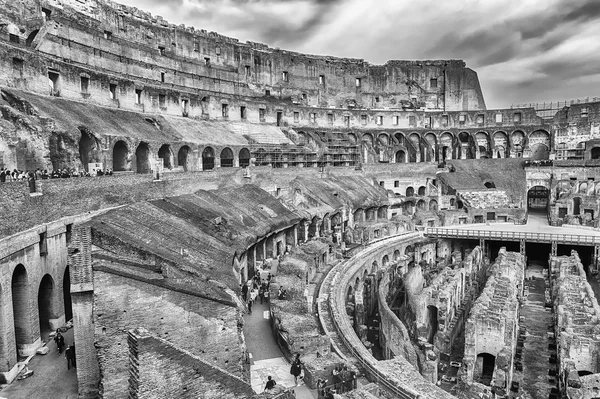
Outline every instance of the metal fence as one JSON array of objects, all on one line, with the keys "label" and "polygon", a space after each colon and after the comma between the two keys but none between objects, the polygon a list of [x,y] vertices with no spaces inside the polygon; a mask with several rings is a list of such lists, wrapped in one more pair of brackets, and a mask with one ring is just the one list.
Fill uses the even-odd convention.
[{"label": "metal fence", "polygon": [[585,235],[562,234],[527,232],[503,231],[481,230],[458,229],[434,227],[430,227],[425,230],[425,235],[442,238],[482,239],[491,239],[505,241],[519,241],[523,240],[532,242],[549,243],[556,242],[561,244],[582,245],[590,245],[588,246],[600,245],[600,237]]}]

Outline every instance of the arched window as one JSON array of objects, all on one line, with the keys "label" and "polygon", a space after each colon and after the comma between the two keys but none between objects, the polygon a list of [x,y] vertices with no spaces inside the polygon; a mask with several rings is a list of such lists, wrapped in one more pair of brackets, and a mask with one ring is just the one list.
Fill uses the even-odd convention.
[{"label": "arched window", "polygon": [[150,150],[148,144],[142,141],[138,146],[136,150],[136,169],[137,173],[150,173],[152,169],[150,163]]},{"label": "arched window", "polygon": [[250,151],[246,148],[242,148],[239,153],[239,165],[242,169],[250,165],[250,157],[251,159]]},{"label": "arched window", "polygon": [[113,171],[127,171],[131,169],[131,164],[129,154],[129,150],[127,144],[121,140],[116,142],[113,148]]},{"label": "arched window", "polygon": [[160,148],[158,152],[158,157],[162,159],[163,161],[163,165],[165,169],[173,169],[173,154],[170,145],[166,144],[165,144],[160,147]]},{"label": "arched window", "polygon": [[178,166],[183,167],[184,171],[188,171],[190,169],[191,163],[191,152],[192,152],[190,147],[186,145],[185,145],[180,148],[180,149],[178,153]]},{"label": "arched window", "polygon": [[220,155],[221,167],[233,167],[234,163],[234,159],[233,152],[230,148],[227,147],[222,150]]},{"label": "arched window", "polygon": [[203,170],[210,170],[214,169],[215,155],[214,149],[211,147],[207,147],[203,150],[202,155],[202,164]]}]

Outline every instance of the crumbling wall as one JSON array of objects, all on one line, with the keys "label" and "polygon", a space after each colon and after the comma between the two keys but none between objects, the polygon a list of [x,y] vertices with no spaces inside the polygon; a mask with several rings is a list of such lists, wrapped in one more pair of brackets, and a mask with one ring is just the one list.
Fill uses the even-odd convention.
[{"label": "crumbling wall", "polygon": [[485,383],[494,388],[497,394],[507,394],[511,384],[513,370],[512,365],[516,348],[517,340],[519,304],[522,294],[525,262],[523,257],[520,253],[508,252],[502,247],[494,264],[488,269],[490,274],[482,293],[476,301],[471,310],[465,326],[465,348],[463,360],[463,367],[458,374],[462,382],[468,390],[472,384],[484,382],[481,355],[492,356],[494,360],[494,366],[490,381]]}]

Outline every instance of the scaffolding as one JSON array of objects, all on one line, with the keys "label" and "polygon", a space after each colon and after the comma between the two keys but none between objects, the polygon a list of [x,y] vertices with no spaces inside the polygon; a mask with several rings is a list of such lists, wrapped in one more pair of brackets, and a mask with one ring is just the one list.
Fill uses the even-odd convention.
[{"label": "scaffolding", "polygon": [[600,102],[600,97],[588,97],[584,99],[573,99],[569,101],[565,101],[549,102],[538,103],[518,104],[509,106],[511,109],[524,108],[534,108],[538,116],[539,116],[543,119],[553,119],[554,115],[560,110],[565,107],[569,107],[575,104],[583,104],[596,102]]}]

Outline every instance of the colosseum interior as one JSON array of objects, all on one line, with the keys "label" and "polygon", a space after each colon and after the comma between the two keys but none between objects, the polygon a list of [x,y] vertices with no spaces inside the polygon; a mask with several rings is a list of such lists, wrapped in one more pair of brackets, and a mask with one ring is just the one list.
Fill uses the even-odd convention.
[{"label": "colosseum interior", "polygon": [[[170,23],[160,17],[107,0],[0,0],[0,169],[26,171],[0,175],[0,398],[60,397],[53,390],[72,389],[72,398],[327,398],[387,398],[418,399],[471,398],[600,399],[600,321],[598,259],[600,252],[600,102],[574,102],[550,114],[534,108],[487,109],[476,72],[461,60],[390,61],[376,66],[363,60],[301,54]],[[270,283],[251,313],[241,285],[257,280]],[[76,368],[67,370],[64,357],[57,358],[56,331],[62,331]],[[299,353],[303,379],[297,387],[288,364]],[[262,394],[266,371],[276,373],[277,387]],[[333,373],[345,365],[342,383]],[[267,359],[281,362],[268,370]]]}]

